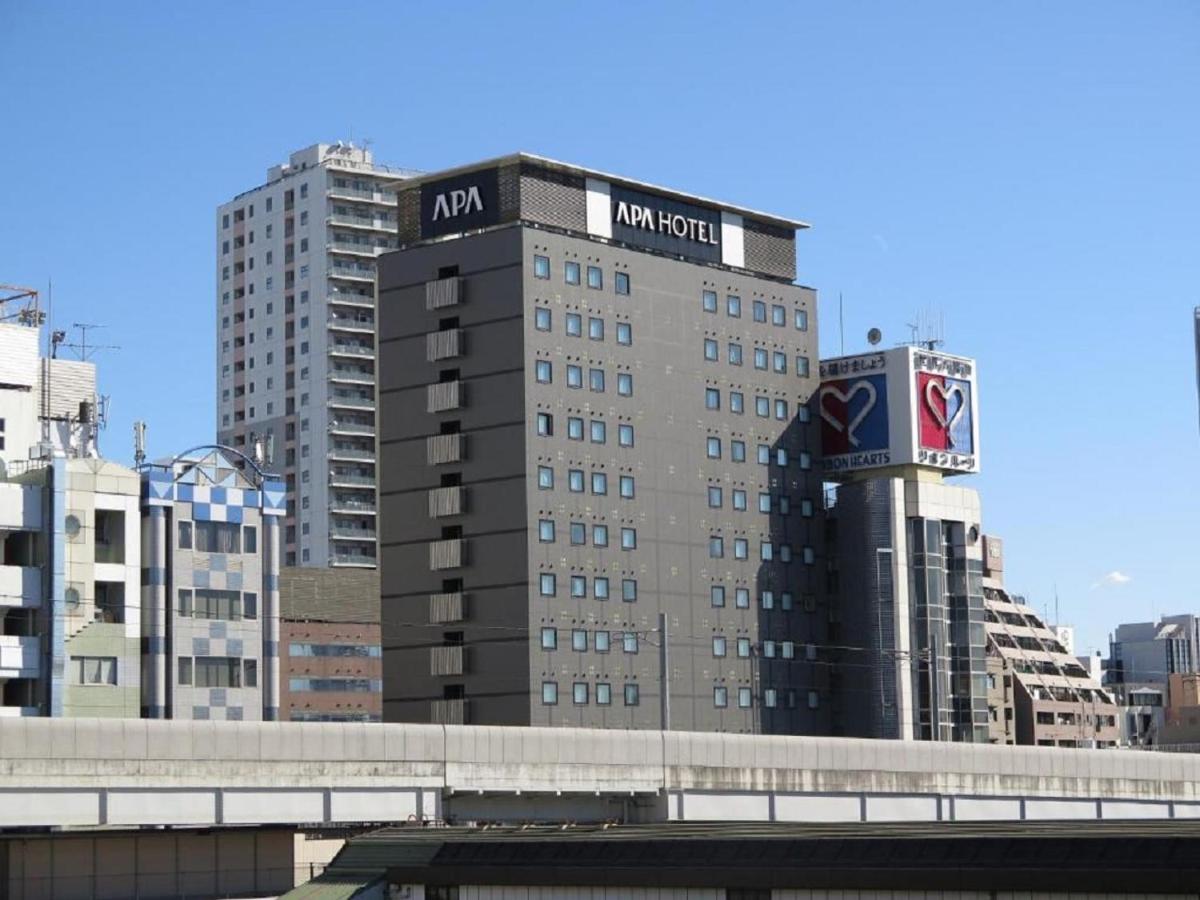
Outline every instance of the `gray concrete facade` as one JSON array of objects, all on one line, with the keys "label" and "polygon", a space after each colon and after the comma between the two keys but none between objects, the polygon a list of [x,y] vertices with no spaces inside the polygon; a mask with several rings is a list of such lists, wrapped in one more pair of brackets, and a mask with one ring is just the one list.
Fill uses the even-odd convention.
[{"label": "gray concrete facade", "polygon": [[[426,239],[412,217],[442,182],[420,179],[400,192],[402,250],[381,257],[378,301],[381,547],[385,720],[653,729],[663,727],[734,732],[823,733],[828,731],[828,667],[810,650],[826,640],[827,617],[818,608],[820,482],[808,403],[816,384],[815,292],[790,283],[791,270],[778,261],[775,243],[755,273],[748,215],[722,232],[723,254],[742,241],[741,267],[696,258],[605,236],[609,197],[586,172],[565,172],[522,157],[519,180],[494,167],[500,218],[437,240]],[[668,208],[728,220],[729,210],[664,196]],[[661,617],[666,617],[669,713],[663,701]],[[472,171],[452,180],[469,186]]]}]

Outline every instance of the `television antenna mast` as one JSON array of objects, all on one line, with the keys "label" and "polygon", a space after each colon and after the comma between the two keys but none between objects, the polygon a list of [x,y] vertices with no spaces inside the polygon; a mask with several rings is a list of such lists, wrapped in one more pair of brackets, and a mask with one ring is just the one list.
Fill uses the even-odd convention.
[{"label": "television antenna mast", "polygon": [[107,326],[101,324],[76,322],[71,325],[80,331],[80,337],[78,343],[71,343],[64,340],[57,342],[74,350],[81,361],[89,361],[99,350],[120,350],[120,345],[88,344],[88,331]]},{"label": "television antenna mast", "polygon": [[944,344],[944,315],[941,311],[923,310],[917,313],[915,321],[906,323],[911,333],[910,345],[923,348],[931,352],[936,350]]}]

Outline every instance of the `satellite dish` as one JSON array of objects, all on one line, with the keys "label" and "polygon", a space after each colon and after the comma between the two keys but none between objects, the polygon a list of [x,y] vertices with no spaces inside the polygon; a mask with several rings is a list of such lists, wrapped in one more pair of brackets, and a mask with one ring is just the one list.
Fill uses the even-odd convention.
[{"label": "satellite dish", "polygon": [[867,338],[868,342],[873,346],[878,345],[882,339],[882,331],[878,328],[872,328],[868,331]]}]

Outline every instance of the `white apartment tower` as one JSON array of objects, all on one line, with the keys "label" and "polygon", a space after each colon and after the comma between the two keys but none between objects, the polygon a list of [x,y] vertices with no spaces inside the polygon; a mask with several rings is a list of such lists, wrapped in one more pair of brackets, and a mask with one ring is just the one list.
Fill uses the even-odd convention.
[{"label": "white apartment tower", "polygon": [[288,566],[376,566],[375,347],[375,256],[396,246],[396,182],[415,173],[374,164],[370,150],[340,143],[315,145],[292,154],[287,164],[269,168],[266,183],[222,204],[217,210],[217,442],[267,459],[269,469],[283,473],[288,488],[282,562]]}]

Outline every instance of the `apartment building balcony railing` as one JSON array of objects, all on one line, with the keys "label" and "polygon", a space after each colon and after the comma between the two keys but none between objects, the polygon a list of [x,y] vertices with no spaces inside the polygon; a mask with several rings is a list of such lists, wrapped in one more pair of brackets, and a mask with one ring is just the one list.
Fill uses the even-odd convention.
[{"label": "apartment building balcony railing", "polygon": [[326,222],[331,225],[378,230],[393,232],[396,227],[395,221],[367,216],[359,216],[334,213],[326,216]]},{"label": "apartment building balcony railing", "polygon": [[462,461],[465,457],[465,449],[466,435],[459,433],[432,435],[427,438],[427,464],[436,465]]},{"label": "apartment building balcony railing", "polygon": [[351,266],[335,263],[331,263],[327,271],[331,277],[343,278],[374,282],[375,278],[375,271],[373,266],[368,267],[362,266]]},{"label": "apartment building balcony railing", "polygon": [[328,427],[328,431],[333,434],[360,435],[367,435],[372,436],[376,433],[373,423],[352,422],[344,421],[332,421]]},{"label": "apartment building balcony railing", "polygon": [[330,500],[330,510],[335,514],[360,515],[374,515],[377,511],[376,503],[372,500],[363,500],[346,497],[336,496]]},{"label": "apartment building balcony railing", "polygon": [[354,473],[347,473],[336,471],[330,471],[329,482],[330,486],[364,486],[374,488],[376,482],[373,475],[365,475]]},{"label": "apartment building balcony railing", "polygon": [[374,299],[373,295],[365,295],[346,291],[332,292],[327,297],[327,301],[332,304],[337,304],[368,308],[374,308]]},{"label": "apartment building balcony railing", "polygon": [[395,192],[389,192],[343,186],[338,186],[331,184],[328,189],[329,196],[341,196],[396,206],[396,196]]},{"label": "apartment building balcony railing", "polygon": [[329,344],[328,352],[332,355],[341,355],[373,358],[375,355],[375,349],[371,346],[349,342],[338,342],[336,341]]},{"label": "apartment building balcony railing", "polygon": [[376,541],[377,533],[374,528],[356,528],[348,526],[334,524],[330,528],[330,535],[335,539],[344,539],[366,541]]},{"label": "apartment building balcony railing", "polygon": [[394,248],[387,246],[381,246],[371,243],[333,240],[327,242],[326,247],[329,252],[358,255],[374,258],[380,254]]},{"label": "apartment building balcony railing", "polygon": [[374,567],[378,564],[375,556],[369,554],[347,550],[336,550],[330,553],[330,557],[331,564],[339,566],[353,566]]},{"label": "apartment building balcony railing", "polygon": [[464,662],[464,648],[460,645],[453,646],[436,646],[431,648],[430,665],[430,674],[436,676],[451,676],[462,675],[465,669]]},{"label": "apartment building balcony railing", "polygon": [[329,397],[328,404],[331,407],[336,407],[358,409],[374,409],[374,397],[365,397],[357,395],[347,395],[336,392]]},{"label": "apartment building balcony railing", "polygon": [[332,330],[358,332],[373,333],[375,329],[375,317],[362,315],[356,316],[331,314],[327,317],[327,326]]},{"label": "apartment building balcony railing", "polygon": [[358,370],[334,368],[328,372],[327,379],[330,382],[369,385],[375,384],[375,377],[373,372],[366,372]]},{"label": "apartment building balcony railing", "polygon": [[375,451],[359,448],[350,448],[333,446],[330,449],[328,454],[330,458],[339,459],[362,460],[374,462],[376,457]]}]

